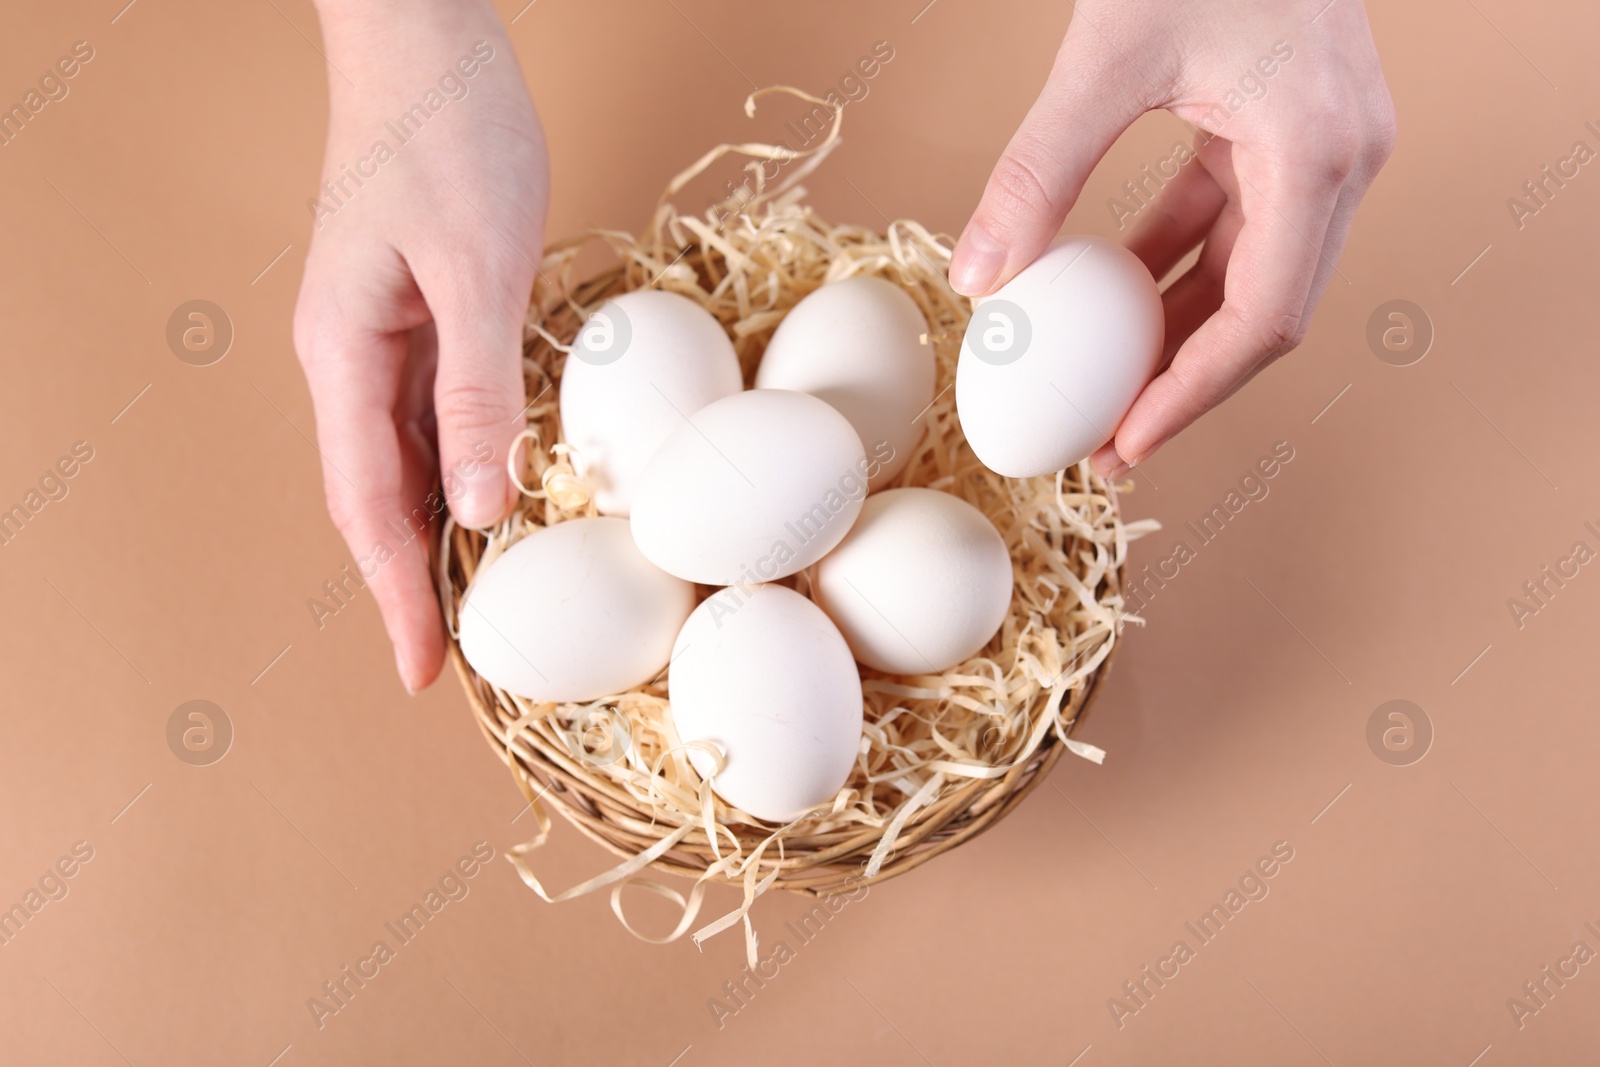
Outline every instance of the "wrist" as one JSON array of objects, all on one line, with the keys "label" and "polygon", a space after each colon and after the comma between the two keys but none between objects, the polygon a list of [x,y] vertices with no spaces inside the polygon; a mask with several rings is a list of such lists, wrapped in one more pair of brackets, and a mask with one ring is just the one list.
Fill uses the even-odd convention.
[{"label": "wrist", "polygon": [[321,20],[366,19],[374,21],[385,21],[395,18],[458,12],[474,12],[493,11],[491,0],[312,0]]},{"label": "wrist", "polygon": [[329,55],[337,63],[340,57],[359,57],[375,51],[383,52],[402,42],[420,42],[464,33],[503,34],[503,27],[491,0],[313,0]]}]

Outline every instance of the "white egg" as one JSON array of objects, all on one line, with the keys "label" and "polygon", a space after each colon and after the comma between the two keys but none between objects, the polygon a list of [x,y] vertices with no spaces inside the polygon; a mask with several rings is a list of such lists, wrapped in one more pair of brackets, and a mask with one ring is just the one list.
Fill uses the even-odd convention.
[{"label": "white egg", "polygon": [[578,518],[536,531],[514,544],[477,576],[459,612],[459,641],[464,656],[478,674],[500,688],[535,701],[582,702],[630,690],[653,679],[668,662],[678,630],[694,608],[694,587],[655,568],[637,551],[626,520],[615,518]]},{"label": "white egg", "polygon": [[[711,741],[726,756],[725,768],[711,781],[715,792],[727,802],[761,819],[780,823],[832,799],[849,778],[862,737],[863,697],[859,674],[843,637],[822,611],[803,596],[779,585],[721,589],[695,609],[675,641],[668,681],[671,716],[680,741]],[[689,756],[702,775],[709,775],[716,765],[711,755],[694,749]]]},{"label": "white egg", "polygon": [[829,403],[849,419],[872,457],[883,464],[870,485],[876,490],[904,469],[924,431],[923,417],[934,399],[935,363],[926,321],[913,299],[897,285],[875,276],[857,276],[826,284],[804,297],[783,319],[765,351],[755,381],[756,388],[786,389],[809,393]]},{"label": "white egg", "polygon": [[858,662],[895,675],[936,673],[960,664],[984,647],[1004,622],[1011,601],[1013,572],[1010,558],[999,532],[983,513],[952,494],[925,488],[896,488],[869,497],[852,532],[813,568],[813,591],[818,602],[839,627]]},{"label": "white egg", "polygon": [[993,295],[976,302],[958,361],[955,400],[963,432],[979,461],[998,474],[1017,478],[1051,474],[1079,462],[1111,439],[1132,404],[1160,367],[1164,332],[1162,301],[1154,280],[1140,260],[1117,243],[1096,237],[1073,236],[1058,239],[1047,251]]},{"label": "white egg", "polygon": [[753,390],[721,399],[696,412],[667,439],[640,477],[631,515],[632,531],[641,552],[658,567],[685,580],[714,585],[753,584],[795,574],[823,556],[844,537],[860,511],[873,468],[851,423],[828,404],[808,394],[782,390]]},{"label": "white egg", "polygon": [[635,290],[607,301],[591,315],[578,335],[563,368],[559,402],[565,441],[577,450],[577,469],[590,480],[598,510],[605,515],[628,516],[640,473],[668,435],[690,415],[710,402],[740,391],[743,383],[737,356],[725,330],[709,312],[684,296],[659,290]]}]

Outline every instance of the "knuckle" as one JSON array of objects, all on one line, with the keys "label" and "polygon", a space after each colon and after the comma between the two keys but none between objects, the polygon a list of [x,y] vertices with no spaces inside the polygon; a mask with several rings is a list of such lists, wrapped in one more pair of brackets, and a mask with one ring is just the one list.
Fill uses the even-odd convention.
[{"label": "knuckle", "polygon": [[348,339],[335,324],[326,308],[315,302],[303,298],[297,303],[292,320],[292,341],[298,361],[307,374],[336,362],[340,353],[349,350]]},{"label": "knuckle", "polygon": [[335,528],[348,539],[353,536],[362,508],[348,492],[341,491],[330,483],[325,488],[325,499],[327,510]]},{"label": "knuckle", "polygon": [[1305,329],[1302,317],[1291,313],[1284,312],[1257,317],[1246,326],[1246,338],[1252,350],[1261,354],[1262,359],[1274,359],[1297,347],[1304,337]]},{"label": "knuckle", "polygon": [[315,363],[323,346],[321,339],[317,314],[306,300],[302,299],[297,303],[292,320],[292,340],[295,351],[302,368],[309,368]]},{"label": "knuckle", "polygon": [[1191,360],[1175,360],[1167,372],[1171,378],[1175,393],[1179,400],[1179,408],[1187,412],[1190,419],[1195,418],[1220,403],[1226,393],[1226,384],[1218,380],[1215,374],[1206,370],[1202,362]]},{"label": "knuckle", "polygon": [[1361,162],[1366,141],[1365,130],[1356,121],[1356,111],[1339,102],[1329,100],[1311,108],[1297,119],[1295,127],[1289,135],[1294,157],[1309,178],[1318,185],[1337,187],[1347,180]]},{"label": "knuckle", "polygon": [[1031,218],[1053,216],[1056,207],[1043,176],[1046,170],[1031,151],[1008,148],[996,165],[989,182],[989,198],[1002,216],[1009,218]]},{"label": "knuckle", "polygon": [[1318,138],[1317,151],[1314,157],[1318,176],[1330,185],[1342,185],[1356,169],[1362,153],[1362,140],[1344,119],[1324,126]]},{"label": "knuckle", "polygon": [[440,427],[458,432],[495,428],[501,423],[508,423],[515,410],[501,390],[485,382],[468,379],[451,383],[441,388],[435,398],[435,410]]},{"label": "knuckle", "polygon": [[352,545],[355,536],[367,522],[378,516],[389,518],[398,510],[397,497],[393,491],[396,487],[385,487],[366,493],[356,492],[335,478],[325,481],[325,500],[328,513],[335,527]]},{"label": "knuckle", "polygon": [[1372,171],[1379,169],[1387,162],[1397,143],[1398,135],[1398,119],[1392,103],[1385,93],[1385,99],[1370,123],[1367,139],[1363,149],[1363,162]]},{"label": "knuckle", "polygon": [[450,302],[487,309],[502,308],[512,296],[516,280],[525,264],[518,252],[509,246],[505,238],[491,232],[477,234],[465,240],[462,248],[441,262],[444,283]]},{"label": "knuckle", "polygon": [[340,302],[325,263],[326,257],[314,249],[307,258],[291,321],[293,346],[303,368],[328,358],[333,347]]}]

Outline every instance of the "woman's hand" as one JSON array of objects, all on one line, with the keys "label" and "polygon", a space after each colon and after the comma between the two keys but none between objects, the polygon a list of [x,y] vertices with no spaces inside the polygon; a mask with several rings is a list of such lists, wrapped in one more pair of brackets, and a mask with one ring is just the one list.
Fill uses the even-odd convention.
[{"label": "woman's hand", "polygon": [[[294,340],[314,401],[328,508],[381,609],[404,685],[413,692],[432,682],[443,665],[444,635],[423,526],[443,520],[444,500],[459,523],[476,528],[491,525],[507,513],[513,493],[506,471],[508,447],[523,422],[522,326],[541,249],[549,174],[542,131],[503,26],[488,0],[322,0],[319,8],[329,66],[331,111],[322,187],[311,206],[315,229],[295,314]],[[442,473],[445,498],[431,495]]]},{"label": "woman's hand", "polygon": [[1143,391],[1093,465],[1102,475],[1119,476],[1300,342],[1338,259],[1358,204],[1394,146],[1396,118],[1360,0],[1199,0],[1178,6],[1167,0],[1080,0],[1045,88],[1005,150],[955,251],[950,274],[955,289],[971,297],[989,294],[1037,257],[1056,234],[1090,172],[1118,136],[1142,113],[1162,107],[1198,128],[1194,157],[1163,183],[1130,174],[1142,191],[1126,205],[1137,217],[1126,242],[1159,281],[1197,245],[1203,245],[1198,262],[1164,292],[1167,367]]}]

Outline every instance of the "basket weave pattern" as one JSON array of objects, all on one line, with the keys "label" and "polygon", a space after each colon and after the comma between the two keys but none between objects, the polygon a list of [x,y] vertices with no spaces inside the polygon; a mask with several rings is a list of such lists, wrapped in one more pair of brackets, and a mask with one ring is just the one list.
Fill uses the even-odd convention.
[{"label": "basket weave pattern", "polygon": [[[789,308],[822,283],[859,273],[876,274],[906,289],[924,312],[937,361],[936,399],[924,418],[929,430],[895,485],[924,485],[959,495],[994,520],[1012,556],[1016,585],[1009,617],[984,652],[942,675],[899,677],[864,669],[866,734],[855,773],[834,804],[782,827],[761,823],[730,809],[700,781],[671,731],[666,672],[642,688],[584,706],[537,704],[497,689],[472,672],[453,639],[449,650],[482,731],[533,806],[541,828],[535,839],[510,852],[525,881],[547,901],[565,899],[611,885],[614,910],[626,885],[642,886],[683,903],[684,919],[664,941],[686,932],[707,881],[744,885],[744,906],[698,933],[697,938],[745,920],[754,898],[771,887],[820,895],[897,876],[983,832],[1016,807],[1067,750],[1097,761],[1103,753],[1070,737],[1083,721],[1126,622],[1120,583],[1128,545],[1151,525],[1121,522],[1116,493],[1082,463],[1052,478],[1006,479],[981,468],[962,439],[952,400],[955,365],[970,307],[946,282],[950,241],[903,220],[884,232],[828,225],[808,207],[798,186],[766,194],[725,215],[681,216],[665,202],[642,240],[611,232],[590,236],[609,245],[623,265],[574,281],[582,240],[557,246],[547,255],[530,313],[524,362],[529,424],[511,465],[524,491],[512,516],[487,534],[446,524],[439,545],[441,599],[451,628],[474,574],[506,547],[541,526],[595,512],[582,479],[561,443],[557,398],[565,350],[591,311],[610,296],[645,286],[669,289],[702,303],[729,330],[749,383],[770,334]],[[564,893],[547,894],[526,860],[550,828],[546,805],[621,859],[616,868]],[[646,867],[695,880],[690,897],[642,877]]]}]

